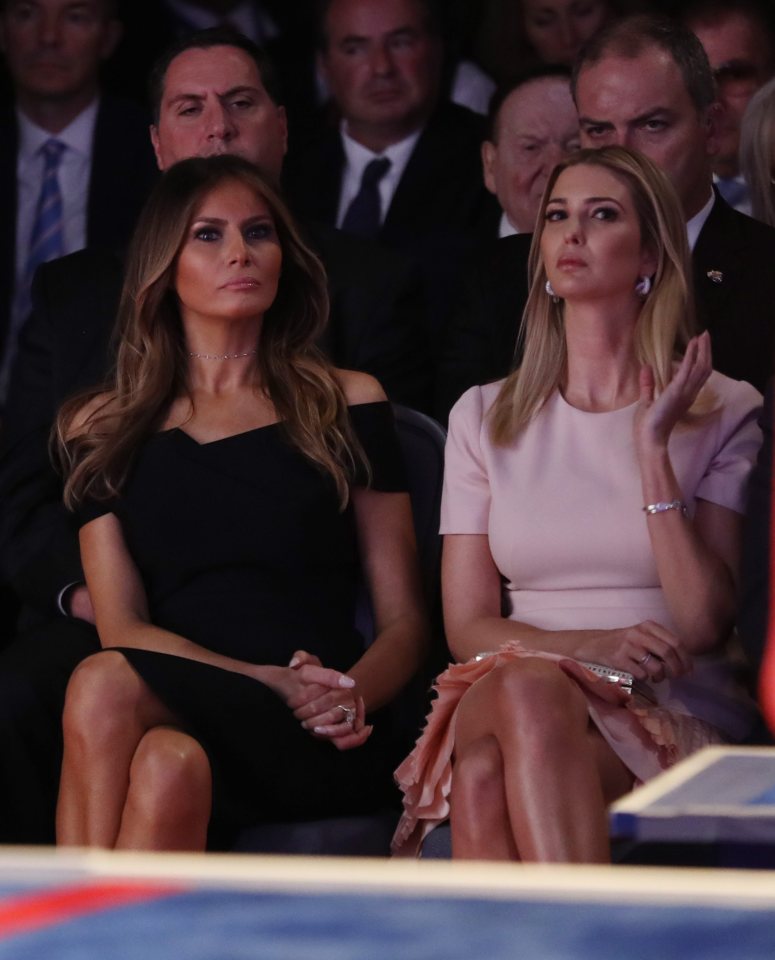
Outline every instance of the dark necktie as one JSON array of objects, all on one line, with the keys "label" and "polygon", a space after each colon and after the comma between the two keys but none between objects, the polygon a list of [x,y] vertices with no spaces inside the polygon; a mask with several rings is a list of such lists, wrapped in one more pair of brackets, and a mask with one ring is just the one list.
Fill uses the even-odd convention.
[{"label": "dark necktie", "polygon": [[391,166],[391,161],[386,157],[371,160],[365,168],[362,177],[359,191],[350,204],[341,225],[343,231],[362,237],[375,238],[379,232],[381,221],[380,214],[381,208],[379,190],[379,183]]}]

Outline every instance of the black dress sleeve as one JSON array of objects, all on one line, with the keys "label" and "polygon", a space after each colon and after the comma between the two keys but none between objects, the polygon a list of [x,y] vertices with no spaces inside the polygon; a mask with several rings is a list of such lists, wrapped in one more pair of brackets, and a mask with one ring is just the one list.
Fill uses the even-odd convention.
[{"label": "black dress sleeve", "polygon": [[103,500],[85,499],[78,507],[75,512],[77,525],[79,528],[84,526],[92,520],[109,513],[119,513],[118,507],[120,502],[119,498],[114,497],[112,498]]},{"label": "black dress sleeve", "polygon": [[386,401],[380,401],[352,406],[348,408],[353,429],[363,449],[371,469],[371,478],[366,477],[366,472],[360,465],[356,470],[352,483],[356,486],[369,486],[373,489],[385,492],[407,492],[408,485],[401,447],[391,404]]}]

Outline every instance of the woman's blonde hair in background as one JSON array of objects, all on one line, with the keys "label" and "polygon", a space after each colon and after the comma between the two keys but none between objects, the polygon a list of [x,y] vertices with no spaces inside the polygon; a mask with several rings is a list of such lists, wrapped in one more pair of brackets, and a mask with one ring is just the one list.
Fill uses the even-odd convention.
[{"label": "woman's blonde hair in background", "polygon": [[775,170],[775,77],[756,91],[749,102],[741,123],[740,154],[741,171],[749,187],[752,214],[756,219],[775,227],[775,184],[772,177]]},{"label": "woman's blonde hair in background", "polygon": [[614,146],[595,150],[587,149],[576,152],[556,167],[550,176],[541,202],[530,252],[529,267],[531,283],[519,334],[522,351],[521,365],[504,381],[490,413],[490,429],[493,442],[505,446],[537,414],[546,400],[561,384],[566,372],[566,348],[562,301],[555,303],[545,290],[547,278],[540,251],[546,208],[560,174],[571,166],[595,166],[605,168],[628,187],[640,224],[642,244],[656,255],[657,263],[651,290],[644,302],[637,321],[635,343],[637,360],[653,367],[657,394],[663,390],[672,377],[672,365],[677,355],[683,351],[694,329],[694,306],[686,228],[682,210],[673,188],[663,173],[647,158],[624,148]]},{"label": "woman's blonde hair in background", "polygon": [[130,471],[135,451],[149,435],[160,428],[173,399],[189,393],[187,353],[174,283],[177,260],[196,212],[206,196],[224,183],[235,182],[246,186],[265,201],[272,216],[282,252],[282,268],[276,298],[263,317],[258,341],[255,372],[257,386],[269,397],[289,439],[298,450],[333,478],[342,508],[347,503],[350,477],[358,466],[366,467],[364,454],[351,429],[344,396],[327,361],[315,345],[329,317],[326,277],[321,262],[301,240],[290,214],[268,179],[253,165],[235,156],[186,159],[170,168],[157,183],[141,215],[130,247],[116,330],[117,350],[114,374],[104,386],[77,395],[62,407],[54,429],[54,441],[66,476],[64,500],[72,510],[86,498],[104,500],[118,495]]}]

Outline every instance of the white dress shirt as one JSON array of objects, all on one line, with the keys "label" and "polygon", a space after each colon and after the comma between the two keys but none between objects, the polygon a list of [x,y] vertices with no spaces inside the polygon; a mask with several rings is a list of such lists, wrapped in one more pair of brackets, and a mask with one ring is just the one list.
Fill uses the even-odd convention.
[{"label": "white dress shirt", "polygon": [[715,193],[711,192],[711,196],[703,208],[693,217],[687,223],[687,235],[690,251],[693,251],[700,233],[713,207],[715,200]]},{"label": "white dress shirt", "polygon": [[346,121],[343,121],[340,129],[346,160],[342,181],[336,225],[340,226],[352,201],[359,192],[363,173],[368,163],[377,158],[386,157],[391,161],[391,166],[378,183],[381,209],[380,222],[384,222],[387,212],[404,171],[422,131],[419,130],[403,140],[391,145],[379,153],[375,153],[354,140],[347,134]]},{"label": "white dress shirt", "polygon": [[520,233],[519,229],[512,224],[505,211],[503,211],[500,220],[498,232],[498,238],[503,238]]},{"label": "white dress shirt", "polygon": [[99,100],[95,100],[64,129],[55,136],[39,127],[17,109],[19,147],[17,157],[17,196],[15,282],[10,321],[9,331],[17,331],[27,318],[23,315],[28,305],[28,296],[24,286],[32,231],[42,184],[45,162],[40,149],[46,141],[53,138],[66,145],[57,171],[63,207],[63,233],[64,253],[70,253],[83,248],[87,241],[87,209],[94,134]]}]

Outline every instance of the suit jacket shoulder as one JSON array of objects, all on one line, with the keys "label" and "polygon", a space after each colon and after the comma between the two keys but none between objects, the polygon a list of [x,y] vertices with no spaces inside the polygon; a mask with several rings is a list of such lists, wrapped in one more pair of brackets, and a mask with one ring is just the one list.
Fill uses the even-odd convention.
[{"label": "suit jacket shoulder", "polygon": [[91,178],[89,183],[87,242],[90,247],[102,246],[119,251],[124,248],[130,237],[137,218],[151,188],[159,175],[149,137],[150,116],[134,102],[105,95],[101,98],[94,135]]},{"label": "suit jacket shoulder", "polygon": [[428,410],[430,403],[430,372],[424,335],[422,284],[418,269],[397,252],[350,236],[330,226],[306,222],[303,230],[325,265],[328,280],[330,304],[329,324],[319,344],[335,365],[370,373],[380,381],[390,399],[421,410]]},{"label": "suit jacket shoulder", "polygon": [[466,108],[445,101],[429,120],[418,141],[401,178],[384,222],[381,237],[389,242],[397,242],[419,232],[439,233],[449,229],[476,229],[487,207],[495,203],[484,186],[479,149],[485,133],[483,118]]},{"label": "suit jacket shoulder", "polygon": [[717,194],[712,210],[698,238],[693,254],[693,264],[698,321],[711,332],[714,367],[734,379],[747,380],[762,392],[773,369],[775,337],[775,230],[733,209]]},{"label": "suit jacket shoulder", "polygon": [[56,412],[66,396],[103,380],[110,364],[109,344],[121,287],[121,262],[106,250],[86,250],[40,266],[33,285],[33,315],[21,334],[18,359],[13,372],[4,422],[0,458],[0,557],[6,574],[27,606],[27,621],[31,621],[30,611],[35,610],[39,618],[55,614],[54,600],[62,587],[82,578],[76,529],[73,520],[62,504],[62,482],[52,465],[48,450],[48,439]]},{"label": "suit jacket shoulder", "polygon": [[450,410],[456,401],[469,387],[505,377],[518,362],[517,343],[521,319],[529,289],[528,260],[533,234],[518,234],[489,242],[468,263],[464,273],[459,302],[443,345],[436,392],[435,415],[445,423]]}]

